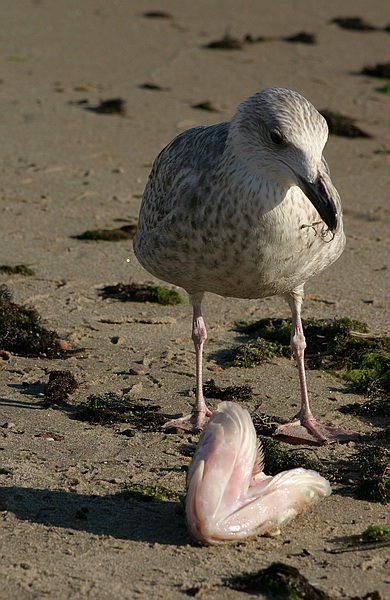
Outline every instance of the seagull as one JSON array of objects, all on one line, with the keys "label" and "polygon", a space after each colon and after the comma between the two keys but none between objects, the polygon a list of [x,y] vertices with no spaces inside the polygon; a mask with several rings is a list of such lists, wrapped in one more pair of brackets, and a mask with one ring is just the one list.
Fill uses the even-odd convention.
[{"label": "seagull", "polygon": [[272,536],[280,534],[280,528],[311,505],[331,493],[330,483],[315,471],[299,468],[281,472],[274,476],[268,476],[263,472],[264,460],[262,448],[258,445],[254,426],[248,411],[235,402],[225,402],[220,404],[210,419],[201,436],[187,475],[186,518],[190,534],[198,541],[208,544],[218,544],[231,541],[236,541],[257,534]]},{"label": "seagull", "polygon": [[201,307],[205,292],[231,297],[254,299],[280,295],[288,301],[292,315],[291,344],[298,368],[302,408],[292,421],[279,427],[276,432],[293,443],[321,444],[356,439],[357,435],[350,431],[323,425],[315,419],[310,409],[304,367],[305,339],[301,319],[305,281],[325,269],[339,257],[345,246],[340,198],[330,178],[329,170],[322,153],[328,137],[328,128],[325,120],[309,101],[296,92],[283,88],[267,88],[242,101],[231,120],[213,125],[194,127],[179,134],[160,153],[154,161],[141,204],[137,233],[133,241],[135,255],[145,269],[158,278],[186,289],[193,310],[192,333],[196,358],[196,402],[191,414],[168,422],[166,426],[191,431],[201,430],[211,415],[202,392],[202,355],[207,333]]}]

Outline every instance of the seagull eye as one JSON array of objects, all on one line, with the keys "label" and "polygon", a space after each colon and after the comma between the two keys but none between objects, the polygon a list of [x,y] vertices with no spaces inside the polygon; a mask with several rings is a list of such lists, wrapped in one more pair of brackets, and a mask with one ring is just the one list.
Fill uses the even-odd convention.
[{"label": "seagull eye", "polygon": [[285,142],[284,141],[282,134],[279,131],[275,130],[274,130],[270,132],[270,137],[273,143],[277,145],[281,145]]}]

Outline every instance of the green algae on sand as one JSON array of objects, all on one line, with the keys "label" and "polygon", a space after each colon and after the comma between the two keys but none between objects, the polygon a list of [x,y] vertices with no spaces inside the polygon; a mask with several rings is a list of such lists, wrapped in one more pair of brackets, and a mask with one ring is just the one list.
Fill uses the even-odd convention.
[{"label": "green algae on sand", "polygon": [[148,302],[157,303],[163,305],[176,305],[184,302],[181,296],[177,291],[161,286],[156,286],[141,284],[124,284],[120,283],[115,285],[106,286],[100,290],[99,295],[106,299],[115,299],[124,302],[128,301],[139,302]]},{"label": "green algae on sand", "polygon": [[163,501],[177,501],[180,497],[178,493],[162,485],[146,486],[139,484],[132,484],[125,487],[123,491],[118,494],[119,495],[126,499],[131,499],[144,502]]},{"label": "green algae on sand", "polygon": [[80,420],[103,425],[112,425],[118,423],[128,423],[137,429],[148,430],[156,430],[163,424],[164,420],[163,416],[156,412],[162,407],[146,403],[136,402],[127,395],[120,395],[113,392],[108,392],[101,395],[92,394],[81,404],[75,417]]},{"label": "green algae on sand", "polygon": [[[351,391],[373,397],[381,398],[389,394],[390,372],[390,338],[371,336],[366,325],[358,321],[345,317],[340,319],[328,320],[307,319],[303,324],[307,345],[306,363],[309,368],[323,370],[348,382]],[[252,323],[240,322],[236,323],[238,330],[257,337],[233,350],[233,358],[224,366],[239,366],[252,367],[278,356],[288,356],[292,354],[289,348],[292,321],[284,319],[263,319]]]}]

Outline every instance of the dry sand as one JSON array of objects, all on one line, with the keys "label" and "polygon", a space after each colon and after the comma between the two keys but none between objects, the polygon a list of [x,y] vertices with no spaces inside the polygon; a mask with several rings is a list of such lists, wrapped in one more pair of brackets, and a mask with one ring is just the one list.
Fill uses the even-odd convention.
[{"label": "dry sand", "polygon": [[[286,528],[278,539],[256,538],[245,544],[210,548],[193,545],[187,533],[179,502],[144,503],[113,498],[126,482],[164,485],[182,494],[185,488],[186,448],[197,436],[136,432],[132,439],[118,434],[125,426],[108,428],[71,420],[65,410],[42,409],[40,393],[51,369],[70,369],[80,383],[73,402],[84,401],[89,394],[130,389],[135,398],[145,397],[160,405],[167,416],[189,410],[192,400],[187,394],[194,384],[194,358],[190,332],[190,308],[187,303],[172,308],[149,304],[121,304],[99,298],[97,290],[108,283],[154,281],[136,262],[130,243],[82,242],[72,237],[88,229],[120,226],[137,217],[141,195],[155,154],[176,134],[187,127],[229,119],[240,101],[257,90],[274,85],[297,89],[320,109],[329,108],[353,117],[374,138],[354,140],[332,136],[325,151],[334,181],[344,201],[347,249],[337,263],[307,284],[304,317],[350,317],[366,321],[373,332],[384,334],[388,321],[386,284],[390,132],[389,97],[376,91],[385,81],[355,74],[364,66],[389,61],[389,33],[345,31],[328,21],[333,17],[358,15],[382,28],[390,22],[390,5],[384,0],[309,1],[258,0],[197,2],[143,0],[2,0],[0,7],[1,29],[1,264],[29,264],[37,274],[31,278],[0,276],[18,302],[36,307],[47,326],[85,352],[68,360],[52,361],[11,356],[1,362],[0,475],[0,599],[65,598],[185,598],[188,588],[205,598],[251,598],[218,585],[228,576],[263,568],[277,560],[295,566],[309,581],[335,598],[362,597],[377,589],[382,599],[390,596],[387,549],[330,554],[342,536],[359,533],[372,523],[385,523],[387,507],[357,499],[353,489],[335,485],[334,494]],[[252,384],[256,403],[267,413],[291,418],[299,402],[298,379],[294,364],[284,359],[257,369],[215,371],[215,353],[237,343],[234,320],[290,315],[281,298],[256,301],[231,300],[209,295],[203,305],[209,331],[205,372],[220,385]],[[338,413],[337,406],[356,400],[339,382],[316,371],[307,373],[314,411],[326,421],[348,425],[362,432],[375,431],[375,423]],[[304,30],[317,34],[318,44],[310,45],[273,41],[245,46],[241,51],[205,50],[203,45],[222,36],[228,30],[232,36],[287,36]],[[84,99],[91,105],[115,96],[126,100],[126,116],[100,115],[76,103]],[[353,444],[314,450],[324,460],[348,460]],[[208,100],[219,108],[218,114],[194,109],[190,105]],[[169,11],[173,18],[144,18],[145,10]],[[132,364],[142,364],[145,375],[129,375]],[[60,436],[56,442],[36,435],[43,431]],[[161,91],[140,88],[145,82],[160,85]]]}]

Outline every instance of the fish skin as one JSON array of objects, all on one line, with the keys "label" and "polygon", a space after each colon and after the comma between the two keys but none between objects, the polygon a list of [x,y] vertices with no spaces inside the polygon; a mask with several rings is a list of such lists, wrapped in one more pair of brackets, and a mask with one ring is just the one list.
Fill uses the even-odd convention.
[{"label": "fish skin", "polygon": [[205,544],[218,544],[226,542],[234,542],[255,535],[279,535],[281,527],[304,511],[312,504],[331,493],[330,483],[315,471],[298,468],[282,472],[274,476],[268,476],[263,472],[264,462],[263,451],[257,440],[254,426],[248,411],[235,402],[222,402],[213,414],[200,439],[187,476],[186,518],[189,530],[193,538]]}]

